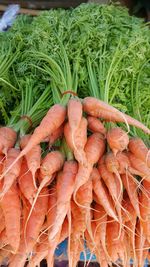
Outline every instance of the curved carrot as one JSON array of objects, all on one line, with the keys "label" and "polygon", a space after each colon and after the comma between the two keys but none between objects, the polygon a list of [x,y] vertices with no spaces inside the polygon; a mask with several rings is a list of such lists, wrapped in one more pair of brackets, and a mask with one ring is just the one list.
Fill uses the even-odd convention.
[{"label": "curved carrot", "polygon": [[[41,158],[41,149],[40,145],[36,145],[29,151],[31,152],[26,153],[25,157],[27,162],[28,167],[32,174],[33,180],[33,181],[35,188],[37,188],[36,185],[35,176],[36,170],[40,168]],[[26,135],[22,137],[20,143],[21,149],[24,149],[28,143],[31,137],[31,135]]]},{"label": "curved carrot", "polygon": [[144,234],[146,238],[149,242],[150,244],[150,182],[149,182],[145,180],[143,182],[143,186],[144,190],[141,193],[139,197],[139,202],[140,208],[141,218],[140,222],[143,229]]},{"label": "curved carrot", "polygon": [[17,162],[16,163],[9,171],[6,170],[8,170],[12,163],[18,156],[20,152],[19,149],[12,148],[8,151],[7,155],[7,159],[5,161],[4,168],[4,172],[7,171],[7,174],[4,176],[4,180],[3,187],[0,193],[0,197],[2,198],[7,192],[13,183],[18,177],[20,172],[21,166],[22,159],[21,161],[21,159]]},{"label": "curved carrot", "polygon": [[15,143],[17,138],[17,134],[12,128],[6,127],[1,127],[0,130],[0,154],[2,154],[2,153],[6,155],[7,155],[8,148],[9,149],[13,147]]},{"label": "curved carrot", "polygon": [[26,159],[23,159],[21,166],[21,169],[20,174],[18,178],[18,181],[19,187],[22,193],[25,197],[30,203],[31,205],[33,202],[34,198],[36,194],[36,190],[34,184],[33,185],[33,180],[32,175],[29,169],[28,168],[27,164]]},{"label": "curved carrot", "polygon": [[55,143],[56,140],[62,137],[64,128],[64,125],[63,124],[52,133],[51,134],[49,137],[49,146],[50,148],[52,144]]},{"label": "curved carrot", "polygon": [[88,129],[93,132],[95,133],[96,132],[100,133],[104,135],[106,134],[106,129],[103,124],[100,120],[94,117],[90,116],[87,117],[88,125]]},{"label": "curved carrot", "polygon": [[16,253],[19,247],[20,241],[20,227],[21,209],[21,205],[19,197],[17,188],[15,184],[13,184],[9,190],[7,192],[1,201],[1,205],[5,219],[6,231],[8,239],[8,241],[12,248],[13,253]]},{"label": "curved carrot", "polygon": [[145,258],[144,260],[143,258],[143,250],[146,239],[143,233],[143,228],[141,226],[140,221],[138,221],[136,227],[135,243],[136,255],[136,263],[138,267],[140,267],[144,265]]},{"label": "curved carrot", "polygon": [[83,109],[86,113],[95,117],[101,118],[114,122],[124,122],[127,124],[132,125],[143,130],[145,133],[150,134],[150,129],[149,129],[144,125],[140,122],[129,116],[121,112],[115,108],[104,102],[100,100],[93,97],[87,97],[83,99]]},{"label": "curved carrot", "polygon": [[128,156],[132,167],[139,172],[141,177],[142,177],[149,182],[150,182],[150,167],[149,169],[145,162],[136,157],[135,155],[130,152],[129,151]]},{"label": "curved carrot", "polygon": [[126,132],[120,127],[116,127],[111,129],[107,132],[107,141],[109,145],[109,146],[113,152],[115,156],[118,152],[121,152],[126,149],[127,149],[129,141],[129,138]]},{"label": "curved carrot", "polygon": [[28,222],[33,211],[37,200],[39,195],[41,191],[47,184],[48,183],[50,183],[54,173],[58,171],[62,168],[64,162],[64,158],[61,152],[57,151],[53,151],[53,152],[47,154],[45,158],[43,160],[41,165],[40,172],[41,178],[43,178],[38,189],[35,197],[33,202],[27,219],[25,228],[25,232],[26,232],[26,228],[28,224]]},{"label": "curved carrot", "polygon": [[121,175],[121,176],[123,183],[124,186],[127,192],[132,205],[133,205],[134,208],[136,212],[136,215],[140,218],[141,218],[139,205],[139,201],[137,191],[137,186],[133,180],[132,176],[128,173],[128,174],[124,175],[126,174]]},{"label": "curved carrot", "polygon": [[70,201],[73,193],[75,181],[76,174],[78,169],[77,163],[74,161],[66,161],[64,164],[63,170],[61,174],[62,175],[58,175],[57,180],[56,190],[57,194],[57,198],[56,215],[55,220],[54,220],[52,229],[49,234],[49,242],[51,242],[57,233],[58,233],[62,226],[64,220],[68,212],[70,205]]},{"label": "curved carrot", "polygon": [[103,206],[99,205],[101,204],[96,203],[94,206],[94,219],[96,227],[96,231],[99,235],[100,240],[104,251],[107,256],[107,258],[109,258],[108,251],[107,253],[106,240],[106,234],[107,218],[107,214],[103,207]]},{"label": "curved carrot", "polygon": [[41,193],[38,198],[35,205],[35,208],[32,213],[28,221],[28,223],[25,232],[26,221],[28,217],[31,207],[32,206],[28,205],[28,211],[24,219],[21,240],[19,248],[17,253],[11,260],[9,266],[12,267],[24,267],[26,260],[26,259],[31,251],[32,253],[33,248],[35,245],[41,229],[44,222],[48,207],[48,191],[46,188],[42,189]]},{"label": "curved carrot", "polygon": [[85,145],[87,141],[87,120],[83,117],[82,117],[78,128],[75,133],[74,138],[74,145],[72,141],[71,130],[69,123],[66,123],[65,127],[64,128],[64,135],[68,145],[74,153],[74,155],[77,161],[82,164],[85,164],[86,160],[86,157],[84,149]]},{"label": "curved carrot", "polygon": [[101,178],[99,172],[96,168],[93,168],[93,170],[91,174],[91,176],[93,184],[93,188],[94,192],[96,195],[99,202],[98,204],[101,204],[105,210],[108,215],[112,217],[117,221],[118,221],[118,219],[117,217],[114,209],[112,200],[105,185],[102,183]]},{"label": "curved carrot", "polygon": [[137,138],[139,137],[135,137],[130,139],[128,147],[131,153],[132,152],[136,157],[137,158],[138,158],[146,163],[149,168],[150,168],[150,151],[146,146],[142,140],[143,139]]},{"label": "curved carrot", "polygon": [[44,139],[52,133],[63,124],[64,121],[66,116],[66,108],[58,104],[55,104],[55,105],[51,107],[45,116],[42,120],[40,124],[34,131],[28,143],[25,148],[21,151],[19,155],[9,167],[1,176],[2,179],[6,174],[18,160],[29,152],[33,147],[37,145]]}]

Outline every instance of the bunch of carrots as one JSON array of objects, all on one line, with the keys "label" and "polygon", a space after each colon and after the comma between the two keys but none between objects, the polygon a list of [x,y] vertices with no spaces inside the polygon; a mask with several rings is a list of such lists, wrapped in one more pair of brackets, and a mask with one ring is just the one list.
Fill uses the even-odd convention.
[{"label": "bunch of carrots", "polygon": [[[129,266],[131,257],[135,266],[143,267],[144,259],[150,259],[149,251],[150,245],[150,150],[139,137],[129,137],[130,130],[129,125],[142,129],[149,136],[150,130],[143,124],[102,101],[92,97],[87,97],[82,100],[76,97],[71,97],[66,105],[56,104],[51,107],[45,116],[31,134],[19,136],[13,128],[5,127],[0,127],[0,265],[7,264],[11,267],[23,267],[26,263],[28,267],[39,266],[42,260],[46,258],[48,267],[54,266],[54,253],[59,243],[68,238],[68,255],[69,267],[77,266],[81,252],[85,250],[85,246],[94,254],[101,267],[111,265],[119,260],[124,267]],[[127,126],[128,132],[113,124],[122,122]]]}]

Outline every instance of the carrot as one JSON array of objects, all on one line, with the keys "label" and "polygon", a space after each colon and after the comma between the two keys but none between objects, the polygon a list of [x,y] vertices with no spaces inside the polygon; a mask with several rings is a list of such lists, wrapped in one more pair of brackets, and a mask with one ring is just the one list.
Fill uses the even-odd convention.
[{"label": "carrot", "polygon": [[112,221],[110,217],[108,220],[106,231],[106,236],[107,244],[108,254],[109,254],[112,261],[114,264],[119,258],[124,262],[125,260],[125,253],[123,244],[122,239],[122,237],[121,236],[118,240],[119,230],[119,223],[115,221]]},{"label": "carrot", "polygon": [[19,187],[22,193],[30,203],[31,205],[33,202],[34,198],[36,194],[36,190],[34,185],[33,182],[32,175],[28,168],[27,163],[25,158],[24,158],[21,165],[21,169],[20,174],[18,178],[18,181]]},{"label": "carrot", "polygon": [[93,238],[92,234],[91,223],[91,205],[93,200],[92,187],[92,179],[89,179],[85,184],[80,187],[77,193],[76,198],[78,204],[79,204],[81,212],[85,218],[85,222],[86,224],[87,230],[91,238]]},{"label": "carrot", "polygon": [[7,234],[6,233],[6,229],[5,229],[1,232],[0,237],[0,249],[6,246],[6,244],[7,246],[9,242],[8,241]]},{"label": "carrot", "polygon": [[136,261],[137,261],[136,263],[138,267],[140,267],[144,265],[144,260],[146,259],[143,259],[143,250],[145,242],[145,240],[146,240],[144,235],[143,234],[143,229],[140,224],[140,221],[137,222],[136,230],[135,241],[136,257]]},{"label": "carrot", "polygon": [[128,194],[130,201],[134,208],[136,212],[136,214],[139,218],[141,217],[140,212],[139,205],[139,201],[137,191],[137,187],[134,181],[133,180],[132,176],[129,174],[125,174],[121,175],[121,176],[123,183],[124,186]]},{"label": "carrot", "polygon": [[130,221],[132,222],[132,218],[133,220],[136,216],[136,212],[130,201],[130,200],[126,191],[125,190],[126,195],[125,193],[123,199],[123,203],[122,205],[124,208],[122,212],[123,221],[124,223]]},{"label": "carrot", "polygon": [[5,220],[2,208],[0,205],[0,233],[4,230],[5,226]]},{"label": "carrot", "polygon": [[95,133],[96,132],[100,133],[104,135],[106,134],[106,129],[103,124],[100,120],[94,117],[90,116],[87,117],[88,125],[88,129],[93,132]]},{"label": "carrot", "polygon": [[135,137],[130,139],[128,147],[131,153],[135,154],[133,155],[135,156],[146,163],[149,168],[150,168],[150,152],[148,148],[146,146],[142,140],[142,139]]},{"label": "carrot", "polygon": [[66,108],[58,104],[54,104],[49,110],[45,116],[42,120],[40,124],[34,131],[27,145],[21,152],[19,155],[13,162],[9,167],[1,176],[2,179],[5,175],[19,159],[28,153],[33,147],[37,145],[44,139],[52,133],[63,124],[66,114]]},{"label": "carrot", "polygon": [[[33,202],[27,219],[26,224],[27,225],[29,219],[32,213],[38,197],[41,191],[47,184],[48,183],[50,183],[53,177],[53,173],[57,172],[58,171],[62,168],[64,162],[64,158],[61,152],[57,151],[53,151],[53,152],[48,153],[44,159],[43,159],[40,170],[40,175],[42,179],[42,180],[38,189],[35,197]],[[25,228],[26,230],[26,227]]]},{"label": "carrot", "polygon": [[125,152],[119,152],[121,153],[117,153],[116,158],[118,162],[119,166],[119,174],[126,174],[127,170],[129,170],[129,168],[131,165],[131,164],[127,155]]},{"label": "carrot", "polygon": [[150,242],[150,182],[149,182],[145,180],[144,179],[143,184],[144,189],[141,193],[139,197],[140,210],[141,216],[142,220],[141,218],[140,223],[143,229],[143,232],[148,241]]},{"label": "carrot", "polygon": [[79,127],[81,121],[82,115],[82,105],[80,101],[76,99],[72,98],[74,99],[70,99],[68,103],[68,107],[67,112],[69,125],[71,130],[72,142],[74,147],[76,147],[74,140],[75,134],[77,130]]},{"label": "carrot", "polygon": [[84,98],[82,103],[83,105],[83,111],[90,115],[98,118],[102,118],[113,122],[124,122],[127,124],[132,125],[143,130],[145,133],[150,134],[150,130],[144,125],[140,122],[129,116],[121,112],[115,108],[104,102],[100,100],[93,97],[88,97]]},{"label": "carrot", "polygon": [[[28,221],[27,227],[26,225],[26,221],[28,217],[28,214],[25,216],[24,221],[22,232],[21,240],[18,252],[11,260],[10,264],[8,265],[11,267],[24,267],[25,262],[27,257],[28,257],[29,253],[31,253],[36,243],[39,234],[41,229],[44,222],[48,207],[48,191],[45,187],[44,190],[43,188],[40,195],[39,195],[35,205],[35,208],[32,213]],[[28,209],[28,213],[30,212],[31,207],[32,206],[28,205],[29,211]]]},{"label": "carrot", "polygon": [[80,124],[75,134],[74,139],[75,146],[73,145],[71,133],[71,129],[69,123],[66,123],[64,129],[64,135],[67,143],[71,150],[73,150],[74,154],[75,157],[78,162],[82,164],[85,164],[86,160],[86,157],[84,149],[85,145],[87,141],[87,121],[83,116],[80,123]]},{"label": "carrot", "polygon": [[0,154],[4,154],[7,155],[8,148],[9,149],[13,147],[15,143],[17,138],[17,134],[12,128],[6,127],[1,127],[0,130]]},{"label": "carrot", "polygon": [[123,129],[119,127],[117,127],[110,129],[107,133],[107,141],[115,156],[118,152],[121,152],[127,148],[128,147],[129,139],[128,135],[127,134]]},{"label": "carrot", "polygon": [[[4,181],[2,190],[1,191],[0,196],[2,199],[7,192],[13,183],[18,177],[20,172],[21,166],[21,158],[7,173],[4,177]],[[9,150],[7,154],[7,159],[5,161],[4,168],[4,172],[8,170],[13,161],[17,158],[20,152],[18,149],[13,148],[9,149]]]},{"label": "carrot", "polygon": [[95,133],[90,136],[89,136],[85,147],[85,151],[86,153],[87,159],[90,163],[92,166],[97,163],[99,159],[103,156],[104,153],[106,148],[106,144],[104,139],[102,135],[99,133]]},{"label": "carrot", "polygon": [[85,230],[85,234],[87,246],[90,250],[91,256],[94,255],[96,256],[97,262],[101,265],[99,266],[106,267],[108,266],[108,261],[107,263],[106,257],[101,244],[99,236],[99,233],[96,226],[95,222],[92,222],[92,229],[94,238],[94,242],[92,241],[88,232],[86,231]]},{"label": "carrot", "polygon": [[0,155],[0,176],[2,174],[3,168],[5,157],[6,156]]},{"label": "carrot", "polygon": [[132,167],[139,172],[140,172],[140,176],[142,177],[149,182],[150,182],[150,167],[149,169],[145,162],[134,156],[134,153],[133,155],[130,151],[130,153],[128,153],[129,161],[130,159],[131,165]]},{"label": "carrot", "polygon": [[69,262],[68,267],[76,267],[78,263],[80,256],[80,254],[83,249],[83,242],[80,236],[76,236],[73,232],[71,236],[70,240],[71,238],[70,247],[70,251],[68,251],[69,258]]},{"label": "carrot", "polygon": [[[111,196],[115,204],[116,208],[119,218],[120,223],[120,227],[122,227],[122,221],[121,210],[122,192],[122,186],[121,187],[119,183],[119,193],[118,190],[118,186],[117,179],[119,179],[115,177],[114,174],[108,171],[105,164],[99,164],[98,167],[99,173],[108,189]],[[122,184],[122,182],[120,183]]]},{"label": "carrot", "polygon": [[51,267],[54,266],[54,253],[57,246],[59,242],[61,233],[61,227],[59,230],[52,240],[49,240],[49,245],[47,259],[47,267]]},{"label": "carrot", "polygon": [[[41,149],[40,145],[36,145],[29,151],[31,152],[26,153],[25,157],[27,162],[28,167],[32,174],[33,180],[33,181],[35,188],[37,188],[36,185],[35,176],[36,170],[40,168],[41,156]],[[22,137],[20,143],[21,149],[24,149],[25,147],[28,143],[31,137],[31,135],[26,135]]]},{"label": "carrot", "polygon": [[52,144],[55,143],[56,140],[62,137],[64,128],[64,125],[63,124],[52,133],[51,134],[49,137],[49,146],[50,148]]},{"label": "carrot", "polygon": [[96,231],[99,235],[100,241],[102,245],[103,251],[104,251],[106,256],[107,256],[108,259],[109,257],[106,246],[106,234],[107,218],[107,214],[103,207],[104,206],[102,206],[97,203],[94,206],[94,219],[96,227]]},{"label": "carrot", "polygon": [[1,205],[5,219],[6,232],[8,239],[8,243],[11,245],[13,254],[14,253],[16,253],[18,249],[20,241],[20,225],[21,209],[20,198],[19,200],[18,190],[15,184],[13,184],[9,190],[7,192],[1,201]]},{"label": "carrot", "polygon": [[95,193],[99,202],[98,204],[101,204],[106,212],[106,213],[112,217],[117,221],[118,221],[118,219],[117,217],[114,209],[112,200],[105,185],[102,183],[100,175],[97,169],[95,168],[93,168],[91,175],[93,186],[94,193]]},{"label": "carrot", "polygon": [[56,217],[51,231],[49,235],[49,243],[55,237],[61,228],[64,220],[68,212],[70,205],[70,201],[73,193],[75,181],[76,174],[78,169],[77,163],[74,161],[66,161],[64,164],[63,170],[61,174],[57,176],[57,183],[56,187],[57,195]]}]

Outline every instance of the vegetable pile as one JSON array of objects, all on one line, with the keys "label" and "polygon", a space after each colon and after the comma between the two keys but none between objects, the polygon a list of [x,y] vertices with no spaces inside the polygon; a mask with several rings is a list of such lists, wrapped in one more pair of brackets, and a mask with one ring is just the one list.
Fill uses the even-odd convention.
[{"label": "vegetable pile", "polygon": [[[91,252],[95,254],[98,261],[102,267],[114,263],[119,259],[123,266],[128,266],[130,258],[134,259],[135,266],[143,266],[144,259],[149,257],[148,252],[150,244],[150,151],[139,137],[129,138],[128,132],[113,124],[117,122],[124,122],[130,132],[129,124],[141,129],[150,136],[150,130],[141,123],[106,103],[93,97],[87,97],[81,100],[76,95],[68,99],[66,105],[58,104],[53,105],[32,133],[18,137],[16,131],[11,127],[0,127],[0,155],[1,159],[0,172],[0,208],[1,223],[0,228],[0,245],[1,265],[6,258],[10,267],[23,267],[28,259],[28,266],[38,266],[42,259],[46,259],[48,267],[53,266],[55,249],[59,243],[68,237],[68,258],[70,267],[76,266],[81,253],[84,249],[84,240]],[[48,144],[49,149],[41,149],[40,143]],[[66,96],[71,93],[66,90]]]},{"label": "vegetable pile", "polygon": [[126,9],[110,5],[85,4],[71,10],[64,10],[60,9],[43,12],[37,17],[19,16],[12,28],[8,32],[0,33],[0,119],[1,126],[0,131],[0,265],[7,264],[11,267],[38,266],[43,259],[47,260],[48,267],[52,267],[54,263],[54,255],[57,245],[68,237],[68,253],[69,267],[75,267],[80,257],[80,253],[88,249],[94,254],[101,267],[107,266],[119,262],[125,267],[129,266],[129,261],[132,257],[135,266],[143,266],[144,259],[150,259],[149,251],[150,245],[150,151],[149,147],[150,123],[150,98],[149,94],[150,86],[149,68],[150,64],[150,30],[140,19],[129,16]]}]

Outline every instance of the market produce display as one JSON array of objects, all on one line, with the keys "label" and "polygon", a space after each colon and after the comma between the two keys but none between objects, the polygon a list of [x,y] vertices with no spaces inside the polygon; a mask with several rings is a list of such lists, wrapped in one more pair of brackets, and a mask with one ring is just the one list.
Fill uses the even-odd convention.
[{"label": "market produce display", "polygon": [[101,267],[107,266],[118,261],[125,267],[129,266],[130,258],[134,260],[134,266],[142,267],[146,258],[149,260],[150,236],[150,132],[150,98],[149,93],[150,87],[149,64],[150,50],[150,35],[149,28],[138,18],[130,17],[124,8],[113,6],[103,6],[92,4],[85,4],[71,10],[53,10],[41,13],[36,19],[26,16],[19,16],[12,28],[7,32],[0,34],[0,55],[1,59],[0,68],[0,111],[1,115],[0,142],[0,265],[7,264],[11,267],[39,266],[40,262],[45,258],[49,267],[54,266],[54,253],[59,243],[68,238],[68,258],[70,267],[75,267],[80,257],[80,253],[85,251],[85,244],[95,256]]}]

